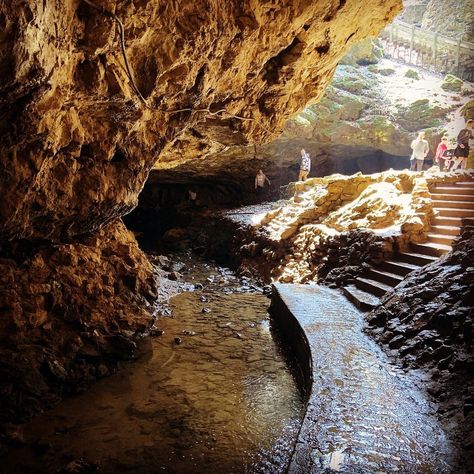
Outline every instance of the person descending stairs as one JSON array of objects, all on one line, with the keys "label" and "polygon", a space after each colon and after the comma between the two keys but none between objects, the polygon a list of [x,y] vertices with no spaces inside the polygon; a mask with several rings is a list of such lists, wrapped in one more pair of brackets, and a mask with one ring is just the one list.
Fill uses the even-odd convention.
[{"label": "person descending stairs", "polygon": [[343,287],[343,291],[347,298],[362,310],[367,311],[378,305],[382,296],[395,287],[411,272],[433,262],[452,249],[452,242],[461,232],[462,226],[474,221],[474,181],[466,182],[440,183],[430,189],[436,216],[433,220],[430,231],[427,235],[428,239],[426,243],[411,243],[407,251],[399,252],[393,255],[391,259],[372,265],[368,271],[362,276],[355,278],[354,284]]}]

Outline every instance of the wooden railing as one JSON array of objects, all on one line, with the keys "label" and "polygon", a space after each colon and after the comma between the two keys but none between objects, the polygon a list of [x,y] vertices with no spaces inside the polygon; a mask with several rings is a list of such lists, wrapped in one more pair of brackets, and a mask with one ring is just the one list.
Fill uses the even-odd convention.
[{"label": "wooden railing", "polygon": [[382,31],[381,38],[385,45],[388,54],[407,63],[412,64],[440,73],[451,73],[471,82],[474,78],[474,43],[462,41],[462,34],[457,40],[438,33],[425,30],[417,26],[397,20]]}]

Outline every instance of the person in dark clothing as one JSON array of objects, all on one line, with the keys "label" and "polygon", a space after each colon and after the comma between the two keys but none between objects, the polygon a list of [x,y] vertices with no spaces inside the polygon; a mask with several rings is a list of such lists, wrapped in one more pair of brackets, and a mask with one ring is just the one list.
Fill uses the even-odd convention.
[{"label": "person in dark clothing", "polygon": [[259,169],[255,177],[255,190],[257,195],[261,195],[265,194],[265,183],[267,182],[269,187],[271,185],[270,181],[266,175],[265,175],[261,169]]},{"label": "person in dark clothing", "polygon": [[474,138],[472,131],[474,124],[474,120],[472,119],[467,120],[465,128],[460,131],[457,138],[457,146],[454,153],[455,160],[451,170],[457,169],[460,165],[462,169],[466,169],[470,149],[469,144],[469,140]]}]

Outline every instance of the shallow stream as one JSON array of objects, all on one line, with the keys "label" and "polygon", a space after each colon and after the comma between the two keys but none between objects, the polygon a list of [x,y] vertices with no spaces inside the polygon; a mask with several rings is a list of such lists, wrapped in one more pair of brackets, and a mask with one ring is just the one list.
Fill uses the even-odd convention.
[{"label": "shallow stream", "polygon": [[223,473],[282,472],[288,463],[303,415],[303,403],[293,377],[271,329],[267,311],[269,299],[258,289],[237,279],[230,271],[203,263],[190,263],[184,277],[198,289],[180,294],[171,300],[172,317],[165,317],[158,321],[158,327],[165,333],[152,339],[150,348],[136,361],[126,364],[119,373],[97,383],[87,392],[64,401],[53,410],[37,418],[25,428],[26,445],[11,452],[0,472],[56,472],[68,465],[66,472],[94,472],[96,466],[105,473],[131,472],[136,473],[164,472],[169,473]]}]

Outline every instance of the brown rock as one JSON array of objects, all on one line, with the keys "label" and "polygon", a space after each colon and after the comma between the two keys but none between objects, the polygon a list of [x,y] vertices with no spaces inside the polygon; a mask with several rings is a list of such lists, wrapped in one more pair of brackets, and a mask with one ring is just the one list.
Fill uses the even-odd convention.
[{"label": "brown rock", "polygon": [[[226,2],[210,1],[204,9],[198,3],[181,1],[172,8],[160,0],[138,3],[113,4],[96,1],[99,6],[113,10],[124,26],[128,58],[138,93],[123,66],[116,24],[106,15],[82,1],[69,0],[56,5],[27,1],[13,0],[0,5],[1,16],[5,19],[0,90],[5,91],[2,107],[0,157],[5,172],[0,173],[1,188],[6,191],[0,216],[1,238],[36,237],[55,239],[91,232],[133,208],[151,166],[157,161],[181,162],[218,151],[224,147],[266,140],[281,130],[285,121],[309,101],[319,97],[330,80],[339,59],[351,45],[370,35],[375,34],[401,10],[401,0],[380,2],[368,9],[363,3],[326,0],[301,4],[286,0],[273,5],[258,1],[252,5],[235,0]],[[171,33],[169,24],[177,25]]]}]

